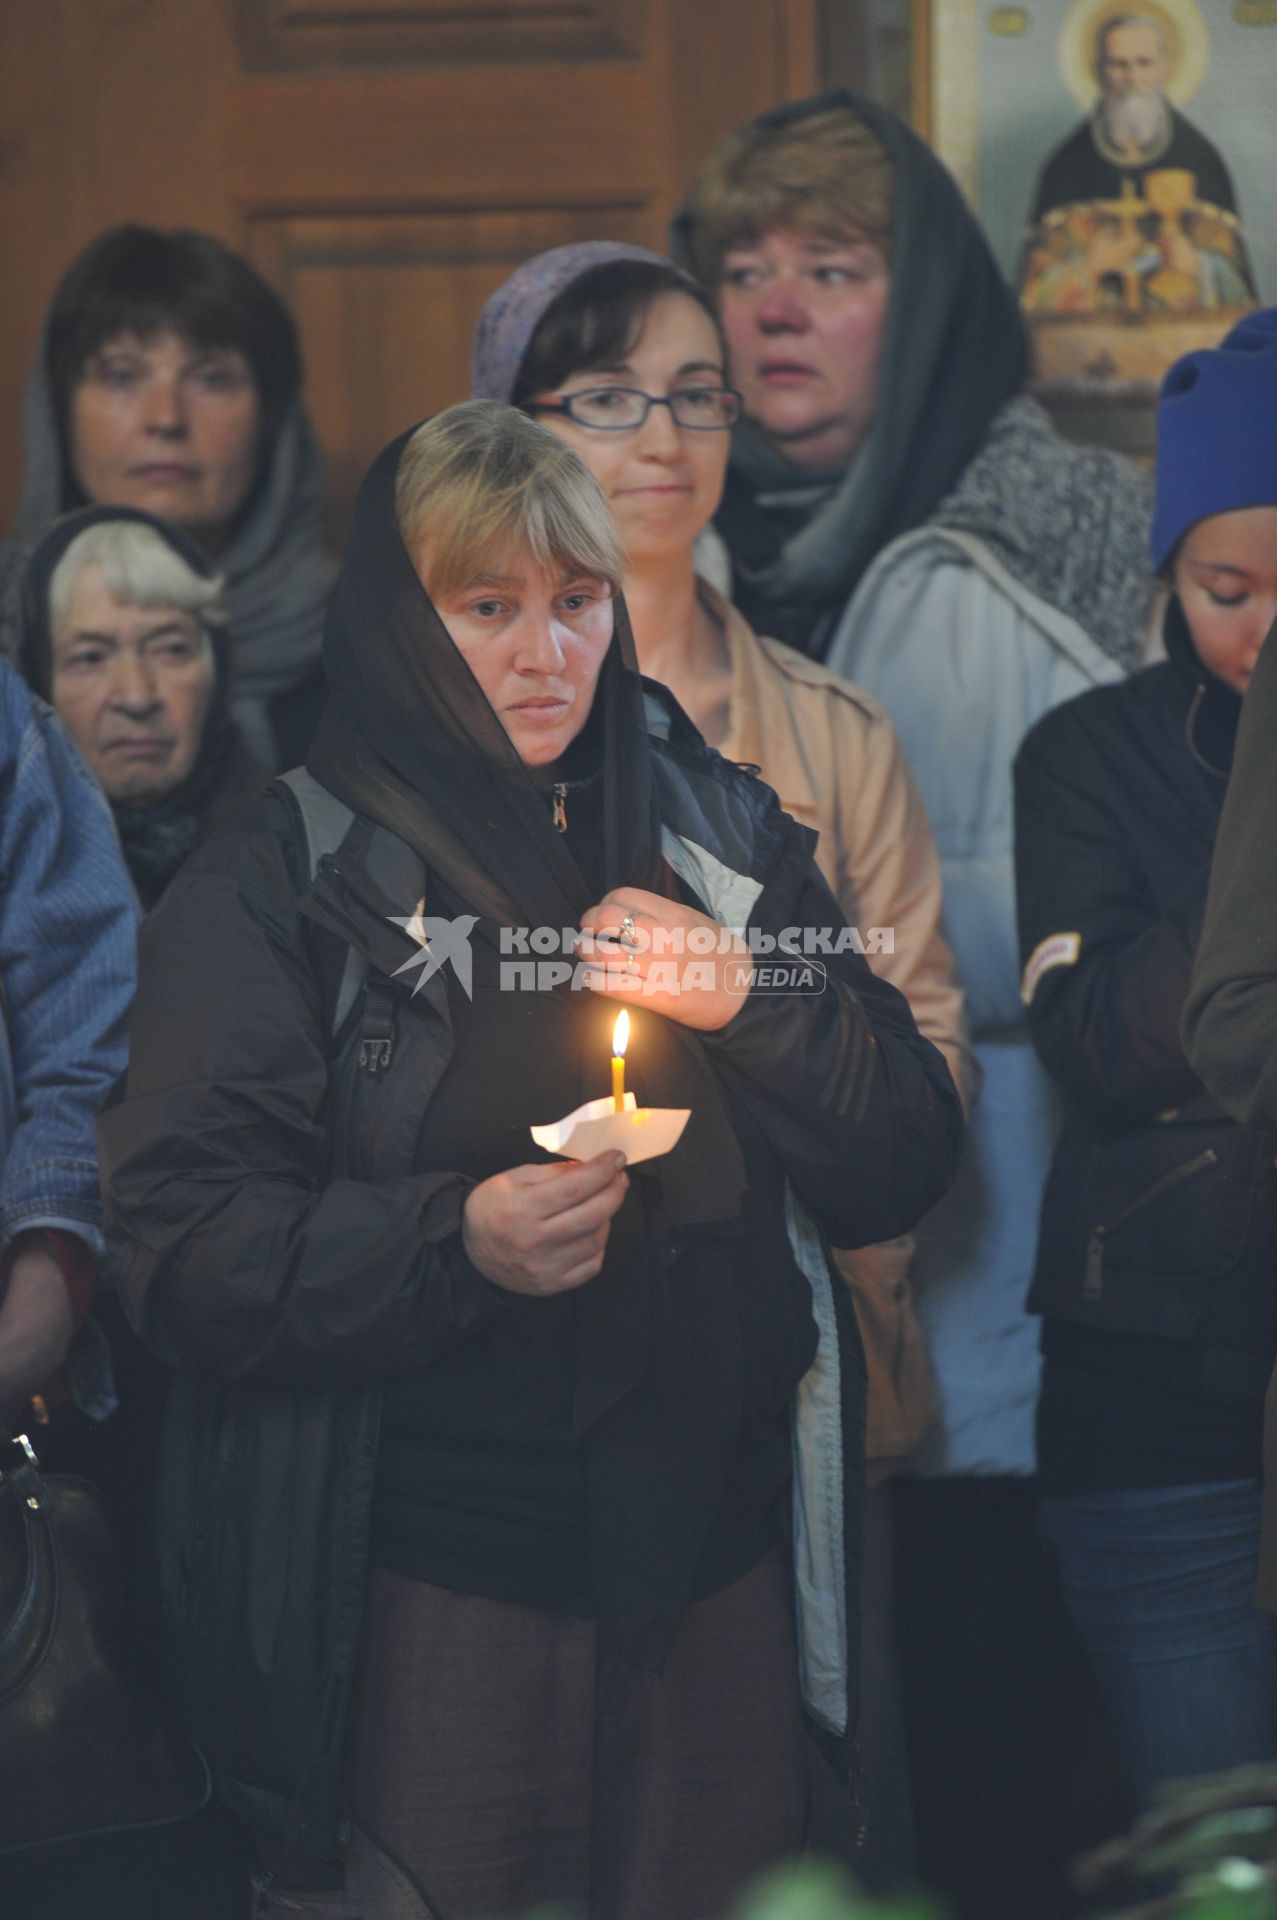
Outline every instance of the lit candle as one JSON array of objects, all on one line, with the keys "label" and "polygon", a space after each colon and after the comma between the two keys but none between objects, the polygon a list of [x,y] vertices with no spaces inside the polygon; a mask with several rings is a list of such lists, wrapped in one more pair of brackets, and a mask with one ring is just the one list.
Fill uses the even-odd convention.
[{"label": "lit candle", "polygon": [[612,1085],[614,1110],[619,1113],[624,1111],[624,1058],[629,1038],[629,1011],[623,1009],[618,1016],[614,1026],[612,1049]]}]

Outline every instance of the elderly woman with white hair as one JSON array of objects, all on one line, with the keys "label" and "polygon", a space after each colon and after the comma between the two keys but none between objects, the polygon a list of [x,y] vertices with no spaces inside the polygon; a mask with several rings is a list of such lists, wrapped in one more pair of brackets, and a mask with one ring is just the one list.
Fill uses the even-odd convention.
[{"label": "elderly woman with white hair", "polygon": [[20,666],[32,688],[51,703],[99,781],[112,807],[130,872],[144,908],[152,907],[185,857],[264,777],[229,715],[228,653],[221,581],[194,545],[177,529],[136,508],[92,507],[59,519],[28,557],[21,585]]}]

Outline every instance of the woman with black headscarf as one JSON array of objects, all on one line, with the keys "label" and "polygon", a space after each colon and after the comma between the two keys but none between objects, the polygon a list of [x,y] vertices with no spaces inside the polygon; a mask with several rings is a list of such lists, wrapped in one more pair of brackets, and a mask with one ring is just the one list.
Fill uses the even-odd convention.
[{"label": "woman with black headscarf", "polygon": [[57,521],[29,554],[19,578],[18,661],[28,684],[52,705],[101,785],[111,805],[127,864],[144,910],[153,906],[184,859],[262,783],[267,773],[250,754],[231,715],[231,665],[221,580],[197,548],[175,528],[137,509],[95,506]]},{"label": "woman with black headscarf", "polygon": [[[831,1279],[823,1234],[859,1243],[905,1229],[949,1177],[961,1124],[952,1082],[898,997],[843,946],[839,913],[811,867],[811,839],[752,778],[709,754],[670,698],[639,681],[620,593],[620,549],[595,482],[568,448],[509,408],[472,402],[387,448],[366,479],[326,638],[332,704],[304,774],[272,789],[249,833],[197,853],[148,924],[128,1086],[100,1133],[110,1230],[134,1322],[181,1369],[168,1439],[163,1520],[171,1663],[181,1706],[259,1847],[268,1913],[339,1914],[344,1822],[346,1901],[368,1915],[508,1913],[550,1899],[633,1920],[714,1913],[751,1872],[803,1843],[810,1781],[799,1699],[834,1756],[851,1736],[863,1376],[853,1319]],[[574,1164],[536,1151],[528,1133],[605,1091],[614,1006],[633,1011],[629,1072],[640,1106],[691,1110],[675,1150],[628,1172],[612,1152]],[[778,997],[751,970],[745,929],[783,965]],[[821,959],[801,954],[802,928],[825,929]],[[180,1022],[167,989],[184,980]]]},{"label": "woman with black headscarf", "polygon": [[1147,559],[1148,482],[1116,454],[1068,445],[1024,391],[1028,358],[1019,306],[956,183],[927,145],[884,108],[841,90],[770,112],[728,139],[700,173],[676,229],[676,245],[716,296],[744,406],[717,525],[730,557],[733,595],[755,626],[811,653],[882,701],[918,782],[942,861],[946,935],[963,981],[982,1089],[959,1179],[918,1240],[918,1306],[938,1389],[938,1419],[917,1457],[918,1475],[896,1482],[902,1662],[923,1865],[967,1920],[1005,1902],[1024,1916],[1052,1911],[1063,1897],[1060,1792],[1052,1788],[1064,1659],[1050,1574],[1037,1536],[1033,1473],[1039,1335],[1025,1308],[1056,1121],[1054,1094],[1031,1048],[1020,1001],[1013,854],[1012,762],[1024,734],[1051,706],[1127,672],[1139,660],[1155,586]]}]

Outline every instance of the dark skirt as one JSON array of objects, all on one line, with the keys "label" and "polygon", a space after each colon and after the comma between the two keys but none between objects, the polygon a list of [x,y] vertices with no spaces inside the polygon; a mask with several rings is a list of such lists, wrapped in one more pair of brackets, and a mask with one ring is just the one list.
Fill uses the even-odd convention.
[{"label": "dark skirt", "polygon": [[[593,1920],[704,1920],[721,1912],[758,1871],[801,1850],[807,1821],[811,1754],[799,1705],[793,1623],[783,1560],[777,1552],[732,1585],[691,1607],[662,1675],[598,1659],[593,1621],[449,1591],[378,1570],[371,1579],[364,1669],[354,1731],[353,1797],[357,1831],[345,1901],[355,1897],[366,1920],[466,1920],[518,1915],[552,1902]],[[342,1913],[343,1906],[305,1903],[278,1912]]]}]

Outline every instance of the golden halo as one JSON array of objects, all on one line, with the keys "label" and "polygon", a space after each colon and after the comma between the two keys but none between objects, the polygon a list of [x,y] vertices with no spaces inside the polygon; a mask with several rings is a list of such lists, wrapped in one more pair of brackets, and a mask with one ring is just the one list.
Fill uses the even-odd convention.
[{"label": "golden halo", "polygon": [[1206,25],[1196,0],[1099,0],[1074,0],[1062,23],[1058,41],[1058,61],[1064,84],[1080,109],[1090,112],[1099,94],[1093,66],[1097,33],[1106,20],[1121,14],[1136,12],[1155,20],[1165,33],[1170,55],[1170,75],[1166,91],[1173,104],[1181,108],[1199,88],[1209,65],[1209,39]]}]

